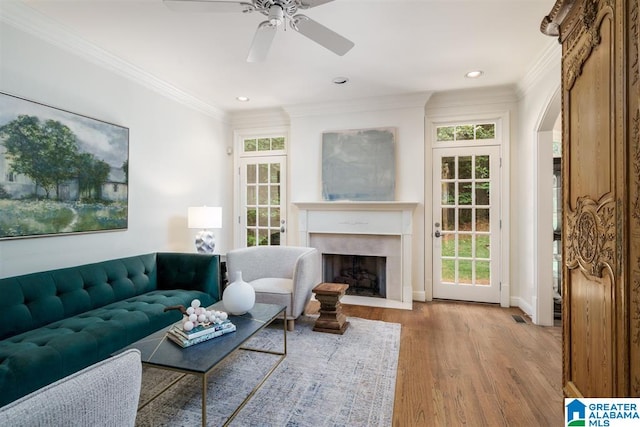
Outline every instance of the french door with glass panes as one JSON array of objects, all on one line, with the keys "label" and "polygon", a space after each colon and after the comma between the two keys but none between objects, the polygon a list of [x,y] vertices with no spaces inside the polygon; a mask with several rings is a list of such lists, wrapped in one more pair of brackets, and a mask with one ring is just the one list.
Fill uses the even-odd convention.
[{"label": "french door with glass panes", "polygon": [[279,245],[285,245],[286,217],[286,194],[285,190],[286,162],[286,156],[264,156],[262,157],[246,157],[240,159],[240,215],[239,220],[241,245],[248,247],[252,246]]},{"label": "french door with glass panes", "polygon": [[433,166],[433,297],[437,298],[496,303],[500,303],[499,263],[500,259],[500,179],[500,146],[488,146],[468,147],[442,148],[434,149]]}]

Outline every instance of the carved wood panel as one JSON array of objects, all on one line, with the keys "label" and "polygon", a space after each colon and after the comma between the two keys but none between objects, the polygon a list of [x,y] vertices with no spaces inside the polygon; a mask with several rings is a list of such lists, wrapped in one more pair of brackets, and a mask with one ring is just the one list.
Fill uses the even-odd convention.
[{"label": "carved wood panel", "polygon": [[627,98],[628,102],[628,134],[629,162],[628,166],[630,173],[629,203],[630,215],[629,227],[630,243],[629,247],[630,271],[629,321],[630,351],[630,396],[640,397],[640,15],[639,0],[632,0],[627,3],[628,19],[627,45],[629,49],[628,59],[628,75],[629,81]]},{"label": "carved wood panel", "polygon": [[541,23],[541,30],[547,34],[557,36],[563,45],[562,75],[563,97],[563,189],[564,219],[563,239],[564,255],[563,294],[563,380],[565,395],[598,397],[640,395],[640,105],[640,40],[638,35],[640,28],[638,0],[558,0],[550,13]]}]

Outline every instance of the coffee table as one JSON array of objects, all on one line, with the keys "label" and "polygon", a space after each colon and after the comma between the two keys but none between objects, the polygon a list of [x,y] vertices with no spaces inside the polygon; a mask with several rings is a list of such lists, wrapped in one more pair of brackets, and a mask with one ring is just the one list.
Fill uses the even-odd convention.
[{"label": "coffee table", "polygon": [[[207,377],[215,367],[227,357],[237,350],[244,350],[268,353],[280,356],[275,364],[265,375],[223,425],[230,423],[286,356],[286,322],[283,322],[283,351],[264,350],[243,346],[249,339],[274,321],[280,314],[284,314],[286,306],[256,303],[253,309],[243,315],[238,316],[230,315],[229,319],[236,325],[236,331],[186,348],[182,348],[166,338],[166,332],[169,328],[162,329],[132,344],[121,351],[133,348],[140,350],[143,364],[161,369],[181,372],[184,373],[138,408],[140,410],[188,374],[200,376],[202,380],[202,426],[206,425]],[[211,306],[211,309],[224,311],[224,306],[221,301]]]}]

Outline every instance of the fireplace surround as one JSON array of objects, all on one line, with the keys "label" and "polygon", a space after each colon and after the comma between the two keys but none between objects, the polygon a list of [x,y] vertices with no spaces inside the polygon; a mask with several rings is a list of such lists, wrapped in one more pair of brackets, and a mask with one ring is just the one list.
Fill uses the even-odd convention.
[{"label": "fireplace surround", "polygon": [[[379,257],[385,257],[385,298],[347,295],[342,298],[343,303],[406,309],[412,309],[412,231],[413,211],[418,204],[414,202],[297,202],[293,204],[299,209],[298,222],[299,241],[301,245],[315,247],[322,254],[334,254]],[[325,282],[332,279],[324,277]]]}]

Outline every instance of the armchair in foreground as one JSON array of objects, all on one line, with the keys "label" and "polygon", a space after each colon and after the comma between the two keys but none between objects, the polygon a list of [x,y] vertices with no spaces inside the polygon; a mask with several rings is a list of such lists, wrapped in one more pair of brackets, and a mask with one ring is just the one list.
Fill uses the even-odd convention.
[{"label": "armchair in foreground", "polygon": [[230,277],[241,271],[243,280],[249,283],[256,291],[255,302],[287,305],[286,315],[287,329],[293,330],[295,321],[304,311],[312,296],[312,289],[321,282],[321,255],[315,248],[291,246],[258,246],[229,251],[226,257],[227,267]]}]

